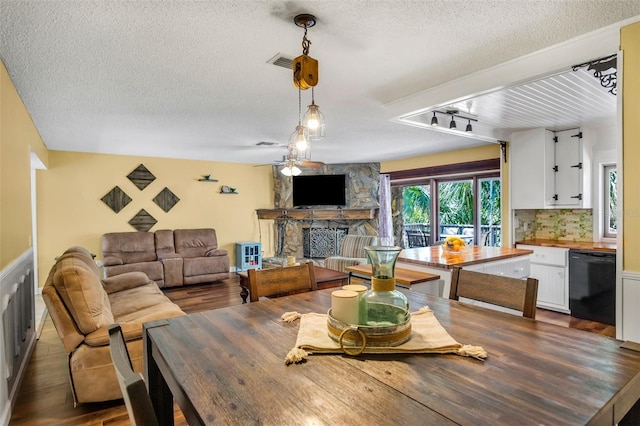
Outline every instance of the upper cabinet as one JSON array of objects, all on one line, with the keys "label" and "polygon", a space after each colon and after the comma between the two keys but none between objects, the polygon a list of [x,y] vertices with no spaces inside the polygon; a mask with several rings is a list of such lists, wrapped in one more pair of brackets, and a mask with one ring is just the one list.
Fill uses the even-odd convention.
[{"label": "upper cabinet", "polygon": [[591,168],[591,154],[580,130],[576,129],[554,132],[544,129],[534,129],[512,133],[510,148],[511,204],[512,209],[571,208],[591,208],[590,172]]}]

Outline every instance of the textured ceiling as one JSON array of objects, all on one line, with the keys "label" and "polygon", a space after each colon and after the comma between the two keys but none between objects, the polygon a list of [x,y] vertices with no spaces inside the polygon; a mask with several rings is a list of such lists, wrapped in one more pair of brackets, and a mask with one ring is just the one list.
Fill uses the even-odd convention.
[{"label": "textured ceiling", "polygon": [[[318,17],[318,24],[309,30],[310,55],[320,61],[319,83],[314,95],[327,120],[327,138],[312,145],[312,159],[330,163],[380,161],[480,145],[485,142],[390,121],[385,104],[466,75],[545,48],[595,30],[640,15],[640,2],[619,0],[471,1],[442,0],[422,1],[128,1],[0,1],[0,55],[48,149],[265,164],[282,158],[288,138],[298,121],[298,97],[290,71],[267,62],[278,53],[292,58],[301,54],[302,29],[293,24],[294,15],[310,12]],[[478,99],[474,107],[479,118],[486,114],[486,122],[502,128],[528,127],[534,122],[521,121],[513,114],[504,114],[505,94],[503,90]],[[535,126],[554,126],[543,113],[535,113]],[[302,92],[303,113],[310,100],[310,91]],[[278,143],[274,146],[256,146],[260,141]]]}]

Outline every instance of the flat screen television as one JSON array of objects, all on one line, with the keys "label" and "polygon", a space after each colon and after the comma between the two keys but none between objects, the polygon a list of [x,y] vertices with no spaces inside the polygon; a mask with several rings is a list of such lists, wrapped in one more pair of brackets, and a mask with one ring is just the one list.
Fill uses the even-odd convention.
[{"label": "flat screen television", "polygon": [[293,176],[293,183],[292,198],[294,207],[325,206],[346,206],[346,175],[342,174],[336,175],[307,175]]}]

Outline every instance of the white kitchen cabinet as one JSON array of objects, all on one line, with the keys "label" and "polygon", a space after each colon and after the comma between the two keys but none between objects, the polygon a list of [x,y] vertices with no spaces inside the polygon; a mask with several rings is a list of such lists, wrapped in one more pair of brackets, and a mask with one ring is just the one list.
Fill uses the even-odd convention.
[{"label": "white kitchen cabinet", "polygon": [[538,289],[537,306],[543,308],[565,313],[569,313],[568,277],[568,249],[551,247],[542,247],[538,246],[517,244],[516,248],[532,250],[534,253],[530,255],[530,277],[538,279]]},{"label": "white kitchen cabinet", "polygon": [[557,132],[538,128],[512,133],[510,147],[511,205],[512,209],[571,208],[591,208],[590,176],[591,162],[590,144],[584,142],[579,128]]},{"label": "white kitchen cabinet", "polygon": [[591,183],[590,179],[591,173],[591,153],[582,137],[582,133],[578,128],[554,133],[556,138],[555,147],[555,159],[557,171],[555,173],[555,194],[553,203],[555,207],[572,208],[591,208]]},{"label": "white kitchen cabinet", "polygon": [[555,184],[553,168],[555,163],[554,150],[553,132],[540,128],[517,132],[511,134],[510,155],[511,209],[537,209],[549,207],[555,190]]}]

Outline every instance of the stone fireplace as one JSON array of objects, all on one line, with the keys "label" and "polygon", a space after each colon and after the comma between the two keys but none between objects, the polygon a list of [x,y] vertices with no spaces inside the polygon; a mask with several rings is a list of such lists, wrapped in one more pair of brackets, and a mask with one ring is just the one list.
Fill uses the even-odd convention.
[{"label": "stone fireplace", "polygon": [[376,212],[379,207],[378,199],[380,163],[356,163],[354,164],[328,164],[316,169],[302,167],[303,174],[346,174],[346,192],[347,206],[343,209],[333,209],[337,213],[329,219],[313,214],[313,209],[307,214],[294,215],[289,213],[306,211],[292,208],[292,179],[279,173],[278,167],[274,167],[274,210],[282,209],[283,214],[273,218],[276,236],[274,252],[277,257],[292,256],[315,259],[322,258],[337,254],[342,240],[346,234],[367,235],[378,235],[378,223],[377,214],[363,218],[359,216],[351,216],[347,213],[353,209],[370,209]]}]

